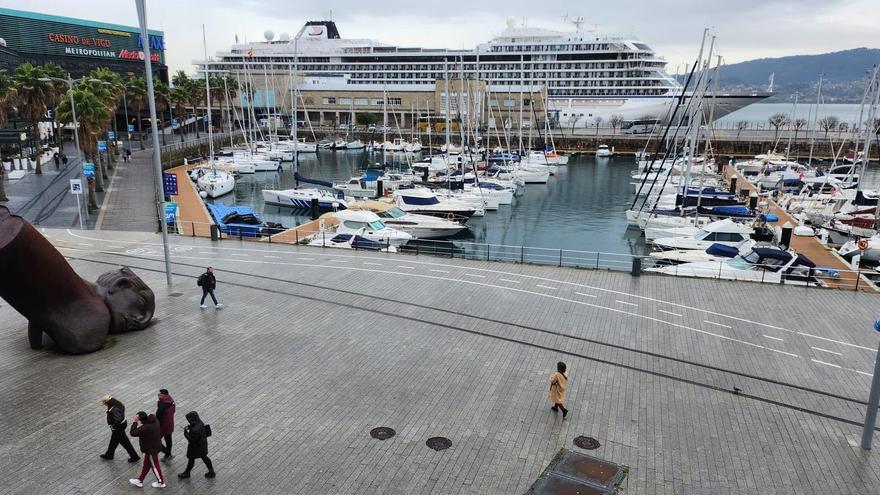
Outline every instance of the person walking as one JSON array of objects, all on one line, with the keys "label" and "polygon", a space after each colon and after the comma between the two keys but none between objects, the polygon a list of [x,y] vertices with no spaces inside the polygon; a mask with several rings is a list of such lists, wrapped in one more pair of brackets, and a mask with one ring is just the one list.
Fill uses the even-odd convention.
[{"label": "person walking", "polygon": [[127,148],[126,147],[124,156],[126,162],[130,162],[131,158],[131,152],[129,148]]},{"label": "person walking", "polygon": [[158,488],[165,488],[164,478],[158,460],[158,454],[162,449],[161,439],[159,425],[158,421],[155,415],[148,415],[143,411],[139,411],[133,418],[130,434],[134,437],[138,437],[140,450],[144,455],[144,461],[140,477],[128,480],[135,486],[142,487],[147,474],[152,470],[157,479],[151,486]]},{"label": "person walking", "polygon": [[550,408],[555,412],[562,411],[563,415],[563,419],[567,416],[568,410],[564,407],[563,403],[565,399],[568,377],[566,370],[566,364],[563,362],[557,362],[557,371],[550,376],[549,400],[554,405]]},{"label": "person walking", "polygon": [[162,450],[164,454],[163,460],[167,462],[173,459],[172,450],[172,436],[174,429],[174,415],[176,411],[176,405],[173,399],[169,394],[168,389],[160,389],[158,395],[157,409],[155,414],[159,422],[160,430],[160,435],[164,440],[164,446]]},{"label": "person walking", "polygon": [[136,462],[141,459],[130,442],[126,431],[127,425],[127,421],[125,417],[125,407],[121,402],[110,395],[106,395],[102,397],[101,401],[106,409],[106,419],[111,431],[111,438],[107,449],[105,453],[99,456],[106,460],[112,460],[119,445],[123,447],[129,455],[129,462]]},{"label": "person walking", "polygon": [[65,166],[66,167],[68,163],[68,158],[65,153],[61,153],[61,159],[63,166]]},{"label": "person walking", "polygon": [[202,289],[203,292],[200,304],[201,309],[207,308],[205,301],[207,295],[210,295],[216,307],[221,309],[223,306],[221,302],[219,304],[214,292],[216,285],[216,279],[213,273],[213,268],[209,266],[206,271],[198,278],[197,283]]},{"label": "person walking", "polygon": [[208,445],[207,438],[211,433],[209,425],[204,425],[197,412],[191,411],[185,416],[189,424],[184,429],[184,435],[188,442],[187,453],[188,463],[184,472],[177,475],[182,479],[189,478],[196,459],[201,459],[207,467],[208,471],[205,475],[206,478],[214,478],[216,474],[213,468],[212,462],[208,456]]},{"label": "person walking", "polygon": [[58,152],[55,152],[53,156],[54,163],[56,170],[59,170],[60,166],[60,157]]}]

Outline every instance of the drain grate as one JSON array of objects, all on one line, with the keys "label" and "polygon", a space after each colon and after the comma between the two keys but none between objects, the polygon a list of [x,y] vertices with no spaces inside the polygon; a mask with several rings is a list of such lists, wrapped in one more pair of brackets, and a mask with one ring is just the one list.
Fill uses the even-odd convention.
[{"label": "drain grate", "polygon": [[453,445],[450,439],[443,437],[431,437],[426,441],[426,445],[433,450],[438,451],[447,449]]},{"label": "drain grate", "polygon": [[573,443],[577,446],[583,449],[590,450],[596,449],[600,447],[600,442],[594,438],[585,436],[579,436],[574,439]]},{"label": "drain grate", "polygon": [[387,427],[378,427],[370,430],[370,436],[375,439],[384,440],[393,437],[396,433],[394,429]]}]

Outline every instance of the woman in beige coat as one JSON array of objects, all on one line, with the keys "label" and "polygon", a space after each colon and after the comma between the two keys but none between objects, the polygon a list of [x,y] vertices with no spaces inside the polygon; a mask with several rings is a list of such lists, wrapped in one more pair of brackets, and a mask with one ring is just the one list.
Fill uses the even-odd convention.
[{"label": "woman in beige coat", "polygon": [[565,399],[568,377],[566,370],[566,364],[563,362],[557,362],[557,372],[553,373],[550,378],[549,400],[554,405],[550,408],[555,412],[562,411],[563,415],[563,419],[567,416],[568,410],[564,407],[563,403]]}]

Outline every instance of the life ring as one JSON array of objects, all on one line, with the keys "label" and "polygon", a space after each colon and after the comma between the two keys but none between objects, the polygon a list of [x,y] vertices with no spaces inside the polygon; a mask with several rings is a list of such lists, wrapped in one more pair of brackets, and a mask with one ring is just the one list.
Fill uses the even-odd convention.
[{"label": "life ring", "polygon": [[857,243],[859,250],[863,251],[867,250],[869,246],[869,242],[866,238],[861,238]]},{"label": "life ring", "polygon": [[455,215],[451,212],[450,211],[447,215],[447,219],[451,221],[453,221],[455,219]]}]

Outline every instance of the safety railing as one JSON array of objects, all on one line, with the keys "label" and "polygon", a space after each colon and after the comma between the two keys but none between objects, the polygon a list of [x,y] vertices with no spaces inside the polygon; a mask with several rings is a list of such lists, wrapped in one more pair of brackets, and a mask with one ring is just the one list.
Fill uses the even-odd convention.
[{"label": "safety railing", "polygon": [[311,231],[264,226],[230,225],[221,230],[217,225],[185,221],[172,224],[170,231],[183,236],[208,237],[217,240],[228,239],[290,245],[306,245],[328,248],[346,248],[361,251],[394,252],[404,255],[418,255],[475,260],[629,272],[634,275],[651,274],[795,286],[801,286],[807,289],[824,287],[848,290],[877,290],[868,275],[880,275],[874,270],[844,270],[800,265],[754,264],[726,261],[691,264],[660,264],[650,257],[642,255],[470,242],[457,240],[413,240],[396,247],[386,239],[369,242],[340,242],[331,231]]}]

